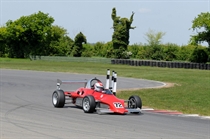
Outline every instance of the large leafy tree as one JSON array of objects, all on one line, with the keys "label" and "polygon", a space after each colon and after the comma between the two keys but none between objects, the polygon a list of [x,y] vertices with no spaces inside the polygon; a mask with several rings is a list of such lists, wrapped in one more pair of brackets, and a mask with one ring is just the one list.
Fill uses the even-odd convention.
[{"label": "large leafy tree", "polygon": [[67,35],[67,30],[62,27],[55,25],[53,25],[50,31],[48,36],[47,37],[47,41],[46,45],[49,45],[45,47],[49,47],[48,46],[50,47],[48,49],[44,51],[42,55],[56,55],[63,56],[71,54],[68,52],[70,51],[73,44],[73,40]]},{"label": "large leafy tree", "polygon": [[120,16],[117,16],[116,11],[115,7],[114,9],[113,7],[111,17],[112,17],[113,23],[113,27],[114,31],[112,37],[113,46],[116,52],[117,58],[121,58],[122,56],[122,52],[126,50],[127,50],[127,48],[129,44],[129,31],[130,29],[134,29],[136,27],[132,27],[131,25],[133,21],[134,12],[132,12],[132,14],[130,18],[131,19],[124,18],[120,18]]},{"label": "large leafy tree", "polygon": [[2,26],[4,27],[0,27],[0,57],[4,57],[7,52],[5,51],[7,51],[6,38],[6,33],[7,35],[6,31],[6,27]]},{"label": "large leafy tree", "polygon": [[75,57],[81,57],[83,49],[83,43],[87,43],[86,36],[82,34],[84,33],[80,32],[76,35],[76,36],[74,40],[73,48],[71,52],[71,55]]},{"label": "large leafy tree", "polygon": [[192,26],[191,29],[197,33],[196,35],[192,35],[190,41],[191,44],[196,44],[204,42],[207,42],[210,48],[210,13],[208,12],[204,13],[199,14],[197,17],[196,16],[192,22]]},{"label": "large leafy tree", "polygon": [[47,14],[44,13],[39,11],[40,12],[27,16],[23,16],[18,19],[14,21],[9,20],[6,24],[7,30],[7,44],[9,48],[9,53],[11,58],[12,57],[23,58],[28,56],[30,54],[40,54],[48,49],[48,45],[46,45],[47,39],[48,36],[51,30],[52,24],[55,20]]}]

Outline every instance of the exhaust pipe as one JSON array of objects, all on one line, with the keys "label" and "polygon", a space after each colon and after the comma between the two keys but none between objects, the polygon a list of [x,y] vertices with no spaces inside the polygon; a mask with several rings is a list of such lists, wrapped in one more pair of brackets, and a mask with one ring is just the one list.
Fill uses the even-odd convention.
[{"label": "exhaust pipe", "polygon": [[115,72],[114,77],[114,84],[113,89],[113,93],[116,97],[116,93],[117,83],[117,72]]},{"label": "exhaust pipe", "polygon": [[106,89],[109,89],[109,85],[110,75],[110,71],[111,70],[107,69],[107,73],[106,82]]},{"label": "exhaust pipe", "polygon": [[112,72],[111,85],[110,89],[113,91],[114,83],[114,73],[115,75],[114,69]]},{"label": "exhaust pipe", "polygon": [[117,72],[113,71],[115,70],[112,71],[111,86],[109,88],[110,78],[110,69],[107,69],[106,83],[106,87],[104,88],[109,89],[110,89],[113,93],[116,97],[117,80]]}]

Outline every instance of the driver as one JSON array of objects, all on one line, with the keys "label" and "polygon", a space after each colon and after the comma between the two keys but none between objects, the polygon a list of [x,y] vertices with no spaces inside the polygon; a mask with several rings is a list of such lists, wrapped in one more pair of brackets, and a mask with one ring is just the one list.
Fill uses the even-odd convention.
[{"label": "driver", "polygon": [[94,90],[98,92],[100,92],[104,90],[104,87],[102,83],[100,82],[98,82],[94,84]]}]

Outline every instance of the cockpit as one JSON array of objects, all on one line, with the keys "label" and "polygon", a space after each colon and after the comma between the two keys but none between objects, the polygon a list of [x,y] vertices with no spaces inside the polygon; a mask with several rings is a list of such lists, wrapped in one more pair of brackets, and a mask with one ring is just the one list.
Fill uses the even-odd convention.
[{"label": "cockpit", "polygon": [[[92,78],[94,79],[90,79],[89,82],[88,80],[85,86],[85,88],[87,88],[94,89],[94,85],[97,83],[103,84],[102,83],[99,79],[95,78]],[[107,89],[104,89],[104,88],[100,91],[99,92],[106,94],[113,94],[111,90]]]}]

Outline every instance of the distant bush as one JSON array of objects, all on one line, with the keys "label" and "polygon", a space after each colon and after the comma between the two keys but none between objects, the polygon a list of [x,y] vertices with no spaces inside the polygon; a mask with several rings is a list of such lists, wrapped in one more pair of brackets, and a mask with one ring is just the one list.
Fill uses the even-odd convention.
[{"label": "distant bush", "polygon": [[196,47],[197,46],[191,45],[184,45],[186,46],[181,46],[179,52],[177,54],[177,60],[186,61],[190,61],[190,58],[193,52]]},{"label": "distant bush", "polygon": [[131,52],[133,54],[129,56],[132,58],[138,58],[138,53],[140,50],[140,48],[141,46],[137,44],[133,44],[133,45],[128,46],[128,52]]},{"label": "distant bush", "polygon": [[206,63],[208,60],[208,56],[207,49],[205,48],[200,47],[196,47],[191,55],[190,60],[191,62],[200,63]]},{"label": "distant bush", "polygon": [[111,42],[103,43],[105,42],[98,42],[94,44],[93,45],[93,55],[99,57],[103,57],[110,58],[114,57],[113,43]]},{"label": "distant bush", "polygon": [[106,43],[102,42],[98,42],[94,44],[86,43],[88,44],[83,44],[82,57],[98,57],[115,58],[128,59],[132,58],[137,59],[158,60],[169,61],[187,61],[199,63],[205,63],[209,61],[210,63],[210,48],[209,48],[202,46],[186,45],[180,46],[176,44],[170,43],[153,45],[143,44],[137,44],[129,45],[127,50],[121,49],[115,49],[113,48],[113,44],[111,41]]},{"label": "distant bush", "polygon": [[114,53],[113,44],[110,40],[110,42],[105,43],[103,49],[104,53],[104,57],[109,58],[113,58],[114,57]]},{"label": "distant bush", "polygon": [[93,49],[94,55],[95,56],[104,57],[103,51],[104,43],[100,42],[96,42],[98,43],[95,43],[93,48],[95,49]]},{"label": "distant bush", "polygon": [[93,52],[93,45],[92,45],[88,43],[87,44],[83,44],[83,48],[82,55],[80,56],[85,57],[92,57],[94,55]]},{"label": "distant bush", "polygon": [[162,45],[163,49],[162,47],[163,54],[162,52],[163,56],[163,60],[168,61],[170,61],[177,60],[179,49],[180,51],[180,47],[178,45],[170,43],[166,43],[168,44]]},{"label": "distant bush", "polygon": [[146,47],[145,46],[141,46],[140,48],[139,46],[139,50],[136,56],[136,58],[141,59],[146,59],[150,57],[147,55]]}]

